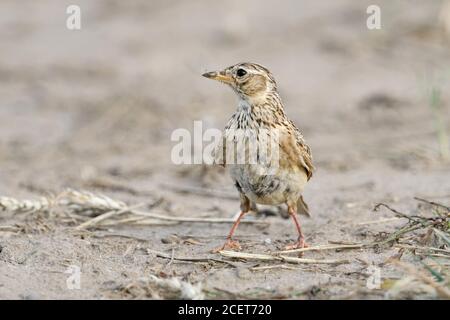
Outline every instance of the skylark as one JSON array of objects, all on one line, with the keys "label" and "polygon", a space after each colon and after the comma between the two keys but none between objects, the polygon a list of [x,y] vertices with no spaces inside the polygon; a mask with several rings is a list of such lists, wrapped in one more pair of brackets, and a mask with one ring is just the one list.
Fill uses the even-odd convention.
[{"label": "skylark", "polygon": [[[219,71],[208,72],[202,75],[210,79],[217,80],[230,86],[239,98],[238,108],[227,124],[223,134],[224,138],[218,146],[216,158],[221,160],[222,164],[229,167],[231,176],[240,194],[241,204],[241,213],[229,232],[226,243],[217,250],[228,248],[241,249],[239,243],[231,239],[243,216],[253,207],[254,203],[272,205],[287,204],[289,213],[295,224],[298,234],[298,240],[286,249],[301,248],[306,246],[300,223],[297,217],[297,212],[309,216],[308,207],[301,196],[306,183],[311,177],[314,169],[310,147],[306,143],[301,133],[290,119],[286,116],[274,77],[267,68],[255,63],[240,63]],[[239,156],[239,151],[244,151],[243,162],[236,161],[236,157],[228,157],[231,148]]]}]

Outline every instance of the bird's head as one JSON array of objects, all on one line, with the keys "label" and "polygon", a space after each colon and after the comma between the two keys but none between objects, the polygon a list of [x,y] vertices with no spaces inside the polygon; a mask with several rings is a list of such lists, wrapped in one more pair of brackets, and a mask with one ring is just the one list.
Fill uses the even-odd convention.
[{"label": "bird's head", "polygon": [[270,92],[276,91],[276,82],[269,70],[261,65],[254,63],[240,63],[219,71],[215,71],[204,73],[203,76],[210,79],[217,80],[228,85],[242,98],[251,102],[255,102],[260,99],[264,99]]}]

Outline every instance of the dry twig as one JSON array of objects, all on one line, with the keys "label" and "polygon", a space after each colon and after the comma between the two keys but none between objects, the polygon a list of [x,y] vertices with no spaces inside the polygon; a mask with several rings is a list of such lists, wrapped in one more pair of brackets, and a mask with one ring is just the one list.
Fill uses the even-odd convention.
[{"label": "dry twig", "polygon": [[322,260],[314,259],[299,258],[293,257],[280,255],[262,254],[258,254],[242,252],[238,252],[223,250],[219,252],[222,256],[232,258],[244,259],[264,261],[282,261],[291,263],[302,264],[341,264],[348,263],[348,260],[343,260],[321,259]]},{"label": "dry twig", "polygon": [[350,245],[325,245],[312,247],[308,247],[290,250],[278,251],[274,253],[276,254],[280,254],[299,253],[309,251],[321,251],[326,250],[347,249],[359,249],[364,247],[364,244],[352,244]]},{"label": "dry twig", "polygon": [[[220,218],[209,218],[187,217],[181,217],[169,216],[161,214],[147,212],[135,210],[130,211],[135,215],[139,215],[153,218],[163,220],[181,222],[188,222],[211,223],[234,223],[236,219]],[[243,219],[240,223],[258,224],[263,225],[268,225],[268,222]]]},{"label": "dry twig", "polygon": [[449,211],[450,213],[450,207],[437,202],[431,201],[418,197],[414,197],[414,199],[431,205],[443,208]]},{"label": "dry twig", "polygon": [[126,212],[130,212],[133,208],[135,208],[145,205],[143,204],[137,204],[137,205],[129,207],[124,208],[119,210],[113,210],[105,213],[83,223],[76,227],[75,229],[78,230],[84,229],[98,225],[101,221],[105,220],[113,216],[116,216]]},{"label": "dry twig", "polygon": [[150,249],[147,249],[147,253],[148,252],[157,256],[158,257],[166,259],[181,261],[186,262],[202,263],[207,262],[217,262],[221,263],[228,264],[234,267],[234,264],[230,263],[230,262],[218,259],[213,258],[201,257],[182,257],[176,256],[172,254],[166,254],[166,253]]},{"label": "dry twig", "polygon": [[[395,245],[395,247],[406,249],[416,250],[425,251],[431,251],[445,253],[450,254],[450,250],[443,249],[431,247],[424,247],[409,245],[405,245],[397,244],[399,245]],[[450,259],[450,256],[446,256],[449,257]]]}]

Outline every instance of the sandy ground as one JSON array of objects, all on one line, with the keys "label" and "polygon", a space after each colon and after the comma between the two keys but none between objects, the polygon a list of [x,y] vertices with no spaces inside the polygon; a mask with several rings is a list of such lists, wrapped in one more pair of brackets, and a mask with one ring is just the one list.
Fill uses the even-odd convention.
[{"label": "sandy ground", "polygon": [[[236,192],[224,170],[200,165],[172,165],[170,135],[175,128],[192,129],[194,120],[203,120],[203,128],[222,128],[235,109],[236,99],[231,90],[200,77],[201,73],[248,60],[269,66],[276,78],[289,116],[296,122],[311,146],[317,171],[304,193],[312,213],[312,219],[302,219],[309,244],[313,246],[332,242],[369,243],[405,224],[404,220],[366,224],[395,216],[387,210],[373,211],[374,204],[383,202],[408,214],[425,214],[432,210],[412,198],[417,196],[450,205],[450,165],[440,158],[436,119],[450,127],[450,46],[437,22],[442,1],[378,1],[382,9],[382,30],[370,31],[365,26],[367,1],[285,1],[279,2],[229,1],[221,4],[208,1],[78,1],[82,10],[82,31],[70,31],[65,28],[65,8],[73,1],[3,1],[0,5],[0,195],[30,200],[68,188],[97,192],[130,204],[144,203],[153,207],[147,210],[175,216],[232,218],[240,208]],[[272,269],[255,271],[255,266],[270,266],[278,263],[224,259],[210,251],[222,243],[230,224],[183,223],[159,226],[116,225],[83,231],[73,229],[78,223],[67,223],[45,213],[15,214],[0,211],[0,226],[14,226],[21,231],[0,231],[0,299],[89,299],[165,297],[163,293],[144,289],[138,279],[152,275],[180,278],[191,283],[201,283],[207,298],[284,298],[309,299],[360,298],[437,298],[436,293],[417,286],[391,293],[388,284],[409,275],[389,261],[400,251],[390,245],[359,250],[306,252],[304,258],[349,259],[349,263],[338,265],[288,265],[294,269]],[[240,225],[236,235],[246,252],[263,253],[278,250],[295,238],[294,225],[280,216],[250,215],[249,219],[268,223]],[[215,258],[232,262],[185,262],[156,257],[148,248],[179,257]],[[68,290],[66,268],[75,264],[81,269],[81,290]],[[379,268],[383,285],[379,290],[366,287],[371,264]],[[435,114],[429,104],[430,88],[441,89],[440,111]],[[421,258],[407,251],[400,259],[422,269]],[[414,243],[426,230],[420,230],[407,241]],[[209,195],[198,194],[197,190],[208,190]]]}]

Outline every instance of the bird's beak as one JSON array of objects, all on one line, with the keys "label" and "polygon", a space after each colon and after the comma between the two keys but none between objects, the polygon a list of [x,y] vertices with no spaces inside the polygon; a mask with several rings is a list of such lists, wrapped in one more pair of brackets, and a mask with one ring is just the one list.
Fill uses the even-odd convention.
[{"label": "bird's beak", "polygon": [[208,72],[203,74],[204,77],[215,80],[220,81],[227,84],[231,84],[233,81],[232,77],[229,75],[224,71],[215,71],[211,72]]}]

